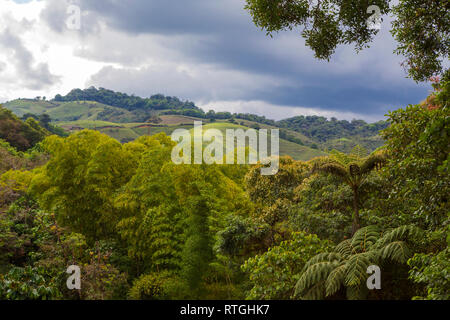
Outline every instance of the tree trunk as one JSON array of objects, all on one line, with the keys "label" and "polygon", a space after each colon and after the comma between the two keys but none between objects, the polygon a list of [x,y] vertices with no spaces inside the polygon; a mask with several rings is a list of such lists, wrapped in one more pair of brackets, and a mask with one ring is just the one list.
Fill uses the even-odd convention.
[{"label": "tree trunk", "polygon": [[353,198],[353,207],[354,211],[353,216],[352,234],[353,236],[360,227],[359,207],[359,195],[358,188],[353,188],[354,197]]}]

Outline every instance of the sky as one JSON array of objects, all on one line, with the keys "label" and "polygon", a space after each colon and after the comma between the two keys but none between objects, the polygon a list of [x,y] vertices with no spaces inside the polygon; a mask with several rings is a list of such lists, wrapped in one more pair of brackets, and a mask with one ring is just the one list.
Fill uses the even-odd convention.
[{"label": "sky", "polygon": [[[428,84],[418,84],[408,78],[400,64],[403,58],[393,54],[396,44],[390,33],[389,16],[384,19],[380,32],[370,47],[357,54],[352,46],[340,46],[329,62],[317,60],[300,35],[301,30],[277,33],[272,38],[253,24],[250,14],[244,8],[246,0],[0,0],[0,103],[19,98],[33,98],[37,96],[52,98],[57,94],[66,94],[74,88],[100,87],[145,97],[158,93],[192,101],[205,110],[253,113],[277,120],[298,115],[317,115],[342,119],[363,119],[370,122],[385,119],[386,112],[420,102],[426,97],[431,88]],[[80,8],[80,28],[73,28],[74,17],[73,4]]]}]

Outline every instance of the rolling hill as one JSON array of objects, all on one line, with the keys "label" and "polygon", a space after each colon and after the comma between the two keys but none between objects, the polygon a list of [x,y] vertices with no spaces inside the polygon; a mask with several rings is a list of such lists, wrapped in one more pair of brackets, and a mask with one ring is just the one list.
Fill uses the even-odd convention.
[{"label": "rolling hill", "polygon": [[164,132],[169,135],[177,128],[191,129],[195,120],[201,121],[209,127],[216,127],[224,130],[238,126],[244,129],[252,128],[257,129],[280,129],[280,151],[282,155],[289,155],[298,160],[307,160],[317,156],[325,155],[329,151],[333,149],[347,152],[357,145],[361,145],[370,152],[383,145],[383,141],[378,134],[379,130],[386,128],[388,123],[384,121],[369,124],[361,120],[346,121],[315,116],[299,116],[279,121],[270,120],[260,116],[249,114],[232,114],[228,112],[217,112],[211,111],[205,112],[188,101],[182,101],[175,97],[168,97],[161,95],[155,95],[148,98],[142,98],[101,88],[97,89],[92,87],[84,90],[75,89],[65,96],[58,95],[52,100],[48,101],[40,99],[16,99],[3,105],[25,121],[28,117],[45,114],[49,116],[53,123],[70,132],[86,128],[98,130],[122,142],[131,141],[142,135],[153,134]]}]

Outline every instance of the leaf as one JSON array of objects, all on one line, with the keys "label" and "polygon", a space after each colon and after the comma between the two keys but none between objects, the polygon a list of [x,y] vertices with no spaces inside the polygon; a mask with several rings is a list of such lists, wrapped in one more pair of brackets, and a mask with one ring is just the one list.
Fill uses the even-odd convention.
[{"label": "leaf", "polygon": [[326,296],[330,296],[337,292],[344,282],[346,274],[347,265],[348,264],[344,263],[332,270],[330,273],[327,279],[325,284],[326,290]]}]

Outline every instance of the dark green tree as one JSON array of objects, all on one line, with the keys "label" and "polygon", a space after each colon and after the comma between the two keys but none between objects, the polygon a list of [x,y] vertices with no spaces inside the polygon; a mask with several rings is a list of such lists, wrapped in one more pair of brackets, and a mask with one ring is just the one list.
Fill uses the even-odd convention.
[{"label": "dark green tree", "polygon": [[358,51],[368,46],[379,30],[369,28],[367,21],[375,13],[368,8],[373,5],[377,6],[381,15],[394,14],[394,19],[391,32],[397,41],[398,46],[395,52],[406,57],[404,65],[408,72],[410,77],[417,81],[424,81],[434,75],[442,73],[443,69],[442,60],[448,58],[450,38],[450,2],[446,0],[401,0],[390,8],[391,0],[321,0],[317,1],[299,0],[247,0],[246,8],[252,15],[254,23],[271,34],[278,31],[302,28],[302,37],[306,39],[306,44],[314,51],[317,58],[329,60],[339,45],[346,44],[354,44]]}]

